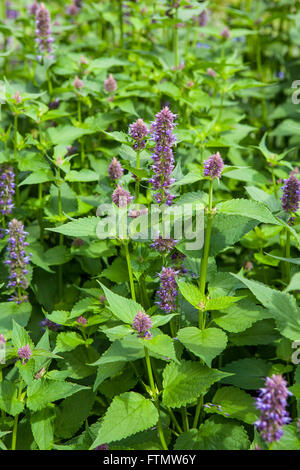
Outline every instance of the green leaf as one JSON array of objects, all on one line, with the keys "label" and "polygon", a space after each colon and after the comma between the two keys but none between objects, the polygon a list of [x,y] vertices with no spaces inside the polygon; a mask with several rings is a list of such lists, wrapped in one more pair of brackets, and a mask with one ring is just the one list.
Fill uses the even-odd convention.
[{"label": "green leaf", "polygon": [[[221,414],[225,413],[229,414],[229,418],[236,419],[243,421],[251,425],[258,419],[258,413],[255,406],[254,398],[248,394],[244,391],[234,387],[229,386],[220,388],[216,393],[212,401],[213,404],[218,405],[215,407],[211,407],[205,409],[207,413],[214,413]],[[220,404],[222,411],[217,408]]]},{"label": "green leaf", "polygon": [[53,421],[55,417],[55,409],[51,407],[46,407],[41,410],[35,412],[31,414],[30,423],[31,421],[31,429],[36,443],[37,443],[39,450],[47,450],[51,449],[53,442],[54,438],[53,433]]},{"label": "green leaf", "polygon": [[221,296],[219,297],[211,298],[207,300],[205,307],[206,307],[206,310],[222,310],[227,308],[234,303],[239,301],[242,297],[225,296]]},{"label": "green leaf", "polygon": [[122,370],[125,364],[125,362],[121,361],[119,362],[109,363],[100,365],[98,368],[97,372],[97,376],[94,384],[93,391],[96,391],[99,386],[103,382],[108,378],[112,377]]},{"label": "green leaf", "polygon": [[263,320],[258,322],[251,327],[240,333],[230,335],[230,339],[231,343],[238,346],[252,345],[265,345],[273,343],[280,338],[280,334],[275,329],[275,322],[272,320]]},{"label": "green leaf", "polygon": [[234,304],[229,307],[225,309],[222,309],[222,313],[214,314],[213,320],[217,325],[226,330],[233,333],[236,333],[244,331],[252,326],[256,322],[267,318],[271,318],[271,314],[267,310],[260,306],[246,299],[239,301],[239,304]]},{"label": "green leaf", "polygon": [[86,389],[87,387],[79,385],[69,382],[65,382],[53,380],[49,381],[43,379],[43,380],[34,382],[31,386],[28,387],[27,392],[28,397],[27,401],[27,405],[32,411],[36,411],[40,410],[50,403],[54,402],[61,399],[65,398],[74,394],[81,390]]},{"label": "green leaf", "polygon": [[96,172],[88,169],[83,169],[79,171],[72,170],[68,172],[65,179],[66,181],[75,182],[85,182],[98,181],[100,177]]},{"label": "green leaf", "polygon": [[39,169],[41,170],[36,171],[32,173],[19,184],[19,186],[35,184],[37,184],[52,181],[55,179],[51,170]]},{"label": "green leaf", "polygon": [[128,280],[128,271],[127,264],[125,260],[121,258],[115,258],[111,265],[107,268],[102,271],[101,273],[101,277],[104,277],[108,279],[113,282],[120,283],[127,282]]},{"label": "green leaf", "polygon": [[56,127],[48,127],[47,132],[51,141],[54,145],[63,144],[67,145],[72,143],[74,140],[78,139],[84,135],[91,134],[96,131],[92,128],[88,129],[89,128],[84,128],[74,127],[70,125],[61,125]]},{"label": "green leaf", "polygon": [[295,298],[289,294],[275,290],[259,282],[247,279],[240,275],[232,274],[238,279],[246,285],[260,302],[271,312],[278,328],[282,335],[292,340],[296,340],[300,338],[300,310],[297,306]]},{"label": "green leaf", "polygon": [[111,310],[114,315],[122,321],[131,325],[138,311],[144,311],[141,305],[131,299],[125,298],[116,294],[99,282],[99,283],[103,290],[106,298],[109,304]]},{"label": "green leaf", "polygon": [[72,437],[79,429],[84,421],[89,415],[95,400],[95,394],[90,390],[83,390],[65,399],[56,409],[55,433],[59,437],[64,439]]},{"label": "green leaf", "polygon": [[0,302],[0,328],[1,332],[5,333],[7,331],[11,330],[13,326],[13,321],[16,321],[20,326],[25,327],[29,320],[31,313],[32,308],[29,302],[24,302],[19,305],[13,302]]},{"label": "green leaf", "polygon": [[212,384],[224,378],[228,374],[214,369],[210,369],[197,362],[187,361],[183,361],[179,364],[171,363],[166,366],[163,373],[163,404],[168,407],[177,408],[184,406],[197,400],[199,396],[206,393]]},{"label": "green leaf", "polygon": [[296,272],[298,273],[294,274],[289,284],[285,290],[285,292],[296,291],[300,290],[300,272]]},{"label": "green leaf", "polygon": [[224,423],[218,422],[214,419],[210,418],[205,423],[200,426],[199,430],[193,429],[180,435],[175,443],[174,450],[245,450],[249,449],[250,444],[247,433],[243,427],[243,426],[233,423]]},{"label": "green leaf", "polygon": [[167,335],[163,334],[159,334],[149,339],[145,338],[145,339],[140,338],[139,341],[143,346],[147,347],[150,351],[155,353],[162,357],[162,359],[168,360],[172,360],[178,362],[176,356],[174,347],[172,339]]},{"label": "green leaf", "polygon": [[33,346],[34,348],[34,345],[26,330],[21,326],[13,320],[13,324],[12,337],[11,337],[13,345],[18,349],[23,347],[27,345],[28,344],[32,350]]},{"label": "green leaf", "polygon": [[55,353],[67,351],[71,351],[80,345],[85,344],[85,340],[78,333],[74,332],[62,332],[62,333],[57,334],[56,345],[54,352]]},{"label": "green leaf", "polygon": [[97,217],[85,217],[67,223],[61,226],[54,228],[46,228],[48,230],[72,237],[92,237],[96,238],[96,231],[98,223],[101,219]]},{"label": "green leaf", "polygon": [[123,439],[138,432],[145,430],[155,425],[158,419],[158,413],[156,408],[152,402],[136,392],[127,392],[114,398],[104,417],[99,430],[98,435],[92,446],[93,449],[99,445]]},{"label": "green leaf", "polygon": [[178,281],[178,286],[181,293],[186,300],[190,303],[197,308],[201,308],[201,303],[205,305],[206,297],[203,295],[201,295],[199,287],[196,286],[191,283],[183,281]]},{"label": "green leaf", "polygon": [[212,360],[222,352],[226,347],[227,341],[227,337],[225,333],[220,329],[216,328],[208,328],[204,330],[194,327],[187,327],[179,330],[177,335],[179,340],[183,345],[197,356],[204,360],[204,361],[210,368]]},{"label": "green leaf", "polygon": [[229,246],[233,245],[237,242],[241,240],[242,237],[253,229],[259,222],[246,216],[217,213],[213,219],[212,235],[211,239],[210,256],[214,256]]},{"label": "green leaf", "polygon": [[279,442],[273,442],[272,445],[272,450],[278,450],[287,451],[300,450],[300,443],[299,432],[296,425],[291,424],[283,427],[283,434]]},{"label": "green leaf", "polygon": [[218,211],[223,212],[227,214],[232,214],[244,216],[245,214],[248,218],[252,218],[259,221],[264,223],[268,223],[277,225],[281,225],[272,214],[270,210],[262,203],[256,201],[244,199],[234,199],[221,203],[217,208]]},{"label": "green leaf", "polygon": [[92,364],[93,366],[98,365],[103,365],[109,363],[125,361],[132,361],[143,358],[145,356],[144,352],[144,348],[142,344],[138,340],[137,335],[129,335],[120,340],[116,340],[105,352],[97,361]]},{"label": "green leaf", "polygon": [[267,376],[271,368],[271,364],[266,362],[262,359],[250,358],[244,358],[246,359],[241,359],[232,362],[223,367],[222,371],[235,374],[222,380],[222,383],[227,384],[233,385],[247,390],[256,390],[262,387],[264,382],[265,377]]},{"label": "green leaf", "polygon": [[23,411],[24,407],[24,403],[18,400],[18,389],[17,385],[16,385],[11,382],[5,380],[0,383],[0,409],[13,416],[15,416],[19,414]]}]

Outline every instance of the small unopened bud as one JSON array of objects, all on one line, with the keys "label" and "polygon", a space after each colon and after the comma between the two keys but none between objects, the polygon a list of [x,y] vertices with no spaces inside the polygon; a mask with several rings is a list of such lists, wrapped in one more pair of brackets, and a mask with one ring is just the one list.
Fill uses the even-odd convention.
[{"label": "small unopened bud", "polygon": [[104,83],[104,87],[105,91],[109,92],[110,93],[115,92],[117,88],[117,84],[115,79],[114,78],[112,74],[109,74],[108,78],[106,79]]},{"label": "small unopened bud", "polygon": [[84,86],[83,81],[78,78],[78,76],[76,76],[74,81],[73,83],[74,87],[78,90],[82,88]]}]

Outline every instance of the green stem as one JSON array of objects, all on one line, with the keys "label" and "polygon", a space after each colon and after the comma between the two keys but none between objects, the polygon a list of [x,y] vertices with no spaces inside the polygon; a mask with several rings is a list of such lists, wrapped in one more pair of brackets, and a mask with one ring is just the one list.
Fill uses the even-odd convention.
[{"label": "green stem", "polygon": [[16,206],[18,207],[20,204],[20,200],[19,181],[19,174],[17,160],[17,144],[18,124],[18,116],[16,113],[14,116],[14,154],[15,170],[15,174],[16,194]]},{"label": "green stem", "polygon": [[205,236],[205,240],[202,259],[201,262],[200,275],[199,284],[200,292],[203,296],[205,293],[206,280],[208,263],[211,235],[213,218],[212,211],[212,201],[213,185],[213,181],[210,181],[209,196],[209,202],[207,218],[207,224]]},{"label": "green stem", "polygon": [[[178,56],[178,32],[177,23],[174,26],[174,43],[175,61],[175,67],[177,71],[179,63]],[[177,21],[178,19],[178,8],[176,8],[175,11],[175,20]]]},{"label": "green stem", "polygon": [[[290,232],[286,227],[286,243],[285,252],[286,258],[290,258],[291,256],[291,249],[290,236]],[[286,271],[287,285],[290,281],[290,263],[288,262],[286,262]]]},{"label": "green stem", "polygon": [[[61,265],[59,265],[58,270],[58,287],[59,299],[62,299],[63,293],[63,266]],[[58,191],[58,209],[61,222],[62,220],[63,215],[62,210],[62,206],[61,191],[59,186]],[[63,246],[63,234],[59,234],[59,246]]]},{"label": "green stem", "polygon": [[[16,450],[17,437],[18,423],[18,419],[19,415],[17,414],[14,419],[13,431],[12,438],[12,443],[11,450]],[[23,379],[21,378],[19,386],[18,397],[18,399],[20,399],[22,391],[23,381]]]},{"label": "green stem", "polygon": [[[79,139],[81,151],[81,165],[83,168],[85,161],[85,155],[84,142],[83,137]],[[81,101],[79,96],[78,95],[77,104],[77,109],[78,121],[81,126],[82,123],[82,116]]]},{"label": "green stem", "polygon": [[[207,274],[208,262],[210,246],[212,227],[213,217],[212,207],[213,203],[213,180],[211,180],[209,190],[209,202],[207,210],[207,224],[205,236],[205,240],[202,258],[201,263],[199,284],[200,294],[205,295],[206,282]],[[203,395],[201,395],[198,400],[193,424],[193,428],[197,428],[200,415],[203,404]],[[203,330],[205,327],[205,312],[199,310],[199,328]]]},{"label": "green stem", "polygon": [[[137,202],[139,195],[139,178],[137,174],[137,179],[135,184],[135,188],[136,200]],[[137,150],[136,155],[136,169],[139,170],[140,168],[140,150]]]},{"label": "green stem", "polygon": [[180,434],[184,432],[183,431],[178,422],[171,408],[168,408],[169,413],[174,424]]},{"label": "green stem", "polygon": [[187,411],[186,407],[183,407],[181,411],[182,415],[183,427],[184,431],[187,432],[189,431],[189,424],[188,420]]},{"label": "green stem", "polygon": [[130,257],[128,247],[128,242],[126,241],[124,242],[125,254],[127,263],[129,279],[131,294],[133,300],[136,301],[136,298],[134,286],[134,282],[132,270]]},{"label": "green stem", "polygon": [[119,45],[120,43],[120,48],[123,48],[123,15],[122,4],[122,0],[118,0],[118,10],[119,18],[120,36],[120,40]]},{"label": "green stem", "polygon": [[144,347],[145,357],[148,374],[150,386],[155,404],[156,407],[158,412],[158,418],[157,427],[162,446],[164,450],[168,450],[168,448],[165,439],[162,427],[160,415],[159,404],[156,388],[154,382],[152,370],[150,357],[149,354],[147,347]]},{"label": "green stem", "polygon": [[53,93],[53,89],[50,75],[49,70],[48,68],[47,71],[47,76],[48,88],[48,92],[50,96],[51,97]]},{"label": "green stem", "polygon": [[40,241],[43,242],[44,235],[43,216],[43,207],[42,209],[43,198],[42,194],[43,190],[43,184],[41,183],[39,183],[38,188],[38,193],[39,205],[38,216],[40,228]]}]

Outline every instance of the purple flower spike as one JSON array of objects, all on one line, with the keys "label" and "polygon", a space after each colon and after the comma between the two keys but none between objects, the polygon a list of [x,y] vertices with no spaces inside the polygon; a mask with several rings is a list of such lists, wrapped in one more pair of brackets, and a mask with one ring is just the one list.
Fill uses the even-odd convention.
[{"label": "purple flower spike", "polygon": [[120,163],[117,159],[118,158],[114,157],[111,162],[108,168],[108,174],[111,180],[116,180],[122,177],[124,171]]},{"label": "purple flower spike", "polygon": [[112,199],[115,204],[120,208],[123,208],[127,206],[134,198],[134,196],[131,196],[129,192],[124,189],[119,185],[117,185],[117,187],[115,190],[112,195]]},{"label": "purple flower spike", "polygon": [[36,40],[39,46],[40,53],[39,57],[44,56],[51,52],[52,48],[50,47],[54,40],[51,34],[51,28],[50,13],[42,2],[40,7],[36,11]]},{"label": "purple flower spike", "polygon": [[109,92],[110,93],[115,92],[117,88],[117,84],[115,79],[114,78],[112,74],[109,74],[108,78],[106,79],[104,83],[104,87],[105,91]]},{"label": "purple flower spike", "polygon": [[77,15],[80,11],[82,4],[82,0],[73,0],[72,4],[66,8],[66,12],[71,16],[73,16]]},{"label": "purple flower spike", "polygon": [[28,301],[27,296],[24,292],[28,286],[28,282],[26,278],[28,271],[27,266],[30,262],[30,258],[31,254],[26,254],[25,248],[29,245],[25,241],[25,237],[28,233],[24,231],[23,223],[13,218],[9,223],[7,232],[8,236],[8,240],[9,244],[7,249],[8,259],[4,262],[9,268],[10,273],[7,288],[14,288],[15,293],[8,299],[19,304]]},{"label": "purple flower spike", "polygon": [[32,354],[31,350],[28,344],[27,345],[23,347],[18,349],[18,356],[22,361],[23,365],[24,364],[28,361]]},{"label": "purple flower spike", "polygon": [[56,331],[62,326],[59,324],[55,323],[50,320],[46,318],[46,319],[41,321],[40,324],[41,325],[43,330],[45,330],[47,327],[49,330]]},{"label": "purple flower spike", "polygon": [[161,273],[158,275],[160,279],[161,283],[160,287],[157,293],[161,300],[156,304],[163,310],[167,313],[172,312],[176,310],[176,300],[178,293],[176,280],[176,276],[179,274],[179,270],[175,270],[174,268],[167,267],[163,267]]},{"label": "purple flower spike", "polygon": [[285,180],[285,184],[283,187],[283,195],[281,199],[282,203],[282,207],[285,212],[292,213],[297,212],[299,208],[300,196],[300,181],[293,175]]},{"label": "purple flower spike", "polygon": [[217,178],[215,177],[220,178],[224,167],[224,163],[222,158],[219,152],[217,152],[217,153],[210,156],[209,159],[204,162],[204,176],[208,176],[212,178],[212,179]]},{"label": "purple flower spike", "polygon": [[260,419],[254,423],[257,429],[261,433],[264,440],[270,443],[275,441],[279,441],[283,433],[282,427],[290,422],[289,414],[286,410],[287,404],[287,399],[289,395],[293,395],[287,390],[287,383],[281,374],[277,375],[273,374],[271,378],[267,377],[265,381],[265,387],[259,390],[259,396],[256,400],[256,408],[261,411]]},{"label": "purple flower spike", "polygon": [[156,202],[171,205],[175,196],[170,194],[169,189],[170,185],[175,181],[170,176],[174,168],[174,159],[172,149],[176,139],[173,134],[174,122],[177,116],[171,112],[167,106],[156,115],[156,121],[152,123],[151,128],[152,138],[155,142],[154,154],[152,156],[154,163],[152,166],[154,173],[154,177],[149,180],[156,192],[154,196]]},{"label": "purple flower spike", "polygon": [[19,15],[19,12],[16,10],[11,8],[11,3],[10,1],[6,1],[5,4],[6,9],[5,11],[5,15],[7,19],[12,19],[12,20],[16,19]]},{"label": "purple flower spike", "polygon": [[2,345],[6,343],[6,342],[5,338],[3,334],[0,334],[0,344],[2,344]]},{"label": "purple flower spike", "polygon": [[133,329],[135,329],[139,334],[138,336],[143,338],[147,337],[149,339],[151,338],[151,334],[148,330],[153,327],[152,326],[152,321],[150,316],[146,314],[145,315],[142,311],[138,311],[136,315],[132,324]]},{"label": "purple flower spike", "polygon": [[134,142],[134,146],[133,146],[135,150],[140,150],[145,148],[145,138],[149,132],[149,131],[143,120],[139,118],[137,121],[129,126],[129,134],[133,140]]},{"label": "purple flower spike", "polygon": [[36,0],[28,7],[29,14],[35,16],[37,11],[39,7],[39,6]]},{"label": "purple flower spike", "polygon": [[87,323],[86,317],[85,319],[83,316],[79,316],[76,321],[77,321],[78,324],[82,326],[85,326]]},{"label": "purple flower spike", "polygon": [[2,215],[7,215],[11,213],[14,207],[13,198],[15,192],[15,188],[14,177],[15,179],[14,171],[12,167],[5,164],[1,166],[0,173],[0,211]]},{"label": "purple flower spike", "polygon": [[151,247],[161,253],[169,253],[175,246],[177,242],[177,240],[172,239],[174,238],[167,239],[163,239],[161,235],[159,235],[154,241],[151,245]]}]

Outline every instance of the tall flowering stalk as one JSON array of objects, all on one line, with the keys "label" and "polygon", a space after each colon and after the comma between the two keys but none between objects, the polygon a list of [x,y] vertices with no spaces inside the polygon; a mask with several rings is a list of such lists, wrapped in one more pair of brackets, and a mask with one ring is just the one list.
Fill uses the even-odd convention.
[{"label": "tall flowering stalk", "polygon": [[[53,43],[54,39],[51,34],[52,34],[51,27],[51,21],[50,14],[48,10],[43,3],[42,3],[36,11],[36,41],[38,44],[40,53],[37,59],[41,61],[43,57],[47,57],[47,55],[51,53],[52,49],[51,44]],[[50,59],[53,56],[49,56]]]},{"label": "tall flowering stalk", "polygon": [[163,267],[161,273],[158,275],[160,279],[160,287],[157,293],[160,299],[157,303],[161,309],[168,313],[176,311],[176,300],[178,293],[176,279],[176,277],[179,273],[179,271],[173,268],[169,267]]},{"label": "tall flowering stalk", "polygon": [[170,176],[174,168],[174,158],[172,148],[176,140],[173,134],[174,126],[175,128],[174,121],[176,119],[176,115],[172,113],[166,105],[156,116],[156,120],[152,123],[151,128],[152,137],[155,142],[155,148],[152,157],[154,161],[152,168],[154,172],[154,177],[149,180],[156,192],[154,196],[155,200],[159,203],[164,203],[167,205],[171,205],[175,196],[170,194],[169,189],[170,185],[175,181]]},{"label": "tall flowering stalk", "polygon": [[25,249],[29,244],[25,240],[25,238],[28,233],[24,231],[23,223],[13,218],[9,223],[6,233],[8,234],[8,240],[9,244],[7,250],[8,258],[4,263],[9,266],[9,280],[6,288],[14,288],[14,294],[9,299],[9,301],[13,301],[19,304],[28,301],[28,298],[25,292],[28,287],[28,281],[26,277],[28,273],[27,265],[29,264],[31,254],[26,253]]},{"label": "tall flowering stalk", "polygon": [[277,375],[273,374],[272,377],[266,377],[265,386],[259,390],[259,395],[256,399],[256,408],[260,410],[260,419],[254,423],[257,429],[261,434],[263,439],[269,443],[276,441],[279,441],[283,433],[283,426],[289,423],[291,420],[287,411],[286,410],[288,396],[293,394],[287,390],[287,383],[281,374]]},{"label": "tall flowering stalk", "polygon": [[[139,118],[138,120],[129,126],[129,134],[134,142],[133,146],[136,152],[136,169],[139,170],[140,168],[140,151],[145,148],[145,141],[147,134],[148,136],[149,131],[146,125],[143,120]],[[139,179],[137,175],[136,185],[135,188],[136,196],[138,199],[139,193]]]},{"label": "tall flowering stalk", "polygon": [[15,193],[15,181],[14,183],[15,176],[13,167],[5,164],[0,167],[0,211],[3,216],[7,215],[11,213],[14,207],[13,197]]},{"label": "tall flowering stalk", "polygon": [[[293,225],[294,221],[293,214],[299,210],[300,202],[300,180],[293,174],[289,178],[284,181],[284,186],[282,187],[283,193],[281,200],[282,204],[282,208],[289,216],[289,225]],[[288,228],[286,228],[286,241],[283,255],[287,258],[290,258],[290,232]],[[290,279],[290,265],[288,261],[286,264],[286,271],[287,283]]]},{"label": "tall flowering stalk", "polygon": [[[205,233],[205,239],[201,262],[199,282],[199,289],[202,296],[205,296],[207,274],[212,228],[213,218],[215,211],[213,208],[213,183],[216,178],[220,180],[224,166],[224,162],[218,151],[217,153],[210,156],[204,163],[204,168],[203,175],[210,179],[209,192],[209,201],[208,206],[206,209],[207,217],[207,221]],[[203,395],[201,395],[198,400],[194,420],[193,427],[197,428],[201,410],[203,403]],[[206,321],[206,313],[204,309],[200,308],[199,307],[198,318],[199,329],[204,330]]]}]

